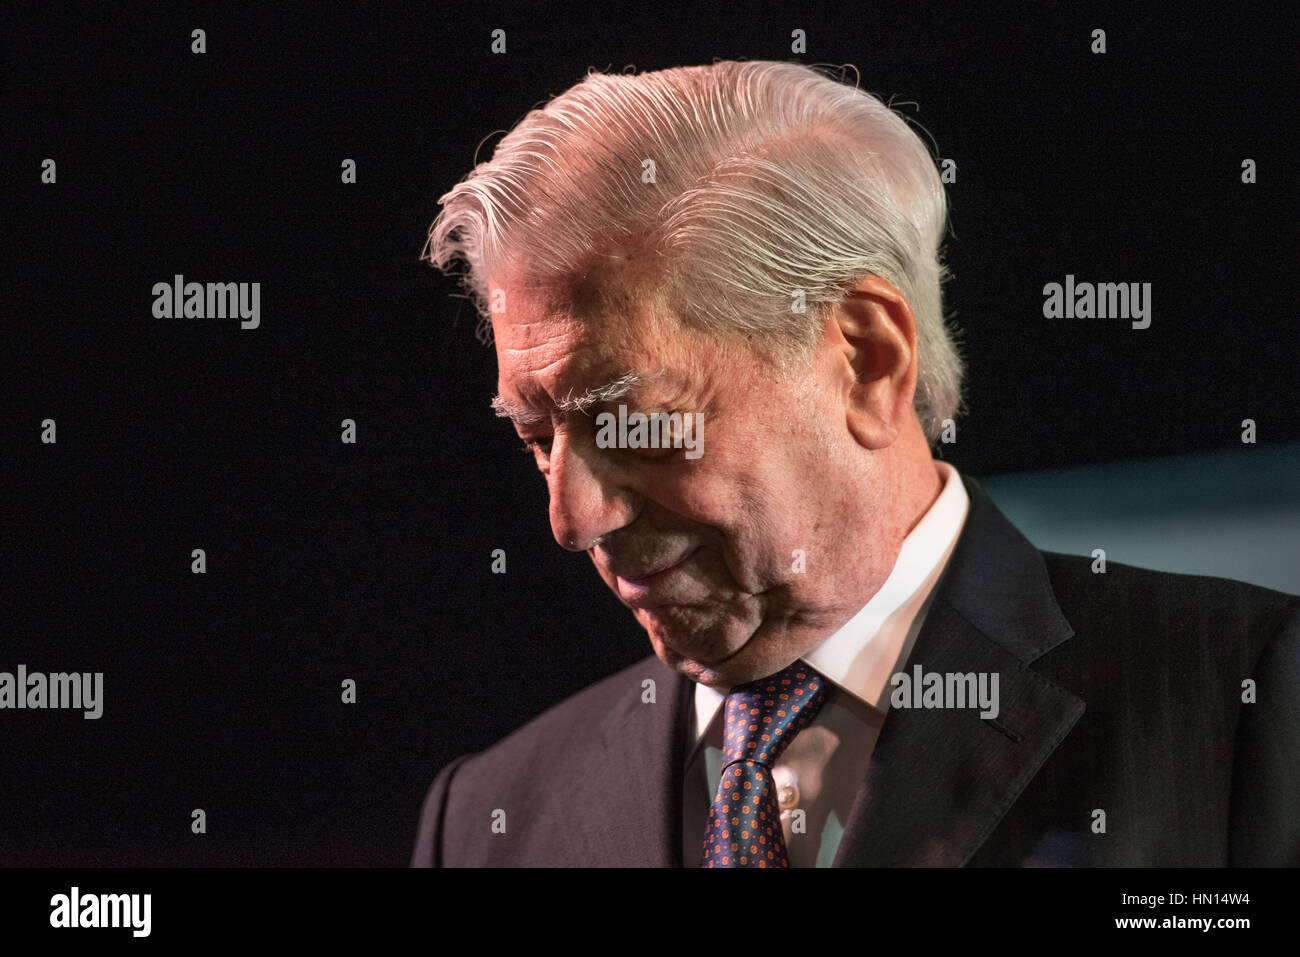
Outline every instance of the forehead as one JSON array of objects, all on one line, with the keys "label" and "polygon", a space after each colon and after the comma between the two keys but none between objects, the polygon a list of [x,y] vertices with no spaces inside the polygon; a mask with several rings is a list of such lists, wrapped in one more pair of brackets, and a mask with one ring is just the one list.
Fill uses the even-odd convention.
[{"label": "forehead", "polygon": [[629,298],[617,300],[589,295],[581,288],[562,291],[503,286],[505,309],[490,316],[501,382],[523,390],[531,382],[542,388],[571,380],[575,383],[610,374],[641,371],[650,366],[662,367],[672,364],[669,345],[674,337],[657,333],[665,327],[661,315],[651,302]]}]

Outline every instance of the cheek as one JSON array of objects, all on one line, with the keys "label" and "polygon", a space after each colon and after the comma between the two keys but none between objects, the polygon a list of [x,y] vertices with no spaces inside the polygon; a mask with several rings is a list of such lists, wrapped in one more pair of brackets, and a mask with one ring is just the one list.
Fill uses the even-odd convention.
[{"label": "cheek", "polygon": [[717,458],[711,459],[707,454],[697,460],[691,461],[679,457],[665,467],[645,471],[640,493],[672,513],[687,519],[695,524],[721,530],[731,528],[737,509],[737,487],[731,476],[722,468]]},{"label": "cheek", "polygon": [[684,513],[713,532],[729,577],[747,592],[761,591],[783,580],[790,563],[790,549],[799,545],[785,489],[767,472],[765,463],[751,460],[737,463],[723,462],[719,456],[707,471],[702,469],[684,492]]},{"label": "cheek", "polygon": [[794,584],[806,580],[806,568],[814,555],[826,557],[827,535],[839,534],[834,503],[836,497],[808,461],[778,462],[749,471],[737,497],[739,526],[737,545],[744,563],[765,587]]}]

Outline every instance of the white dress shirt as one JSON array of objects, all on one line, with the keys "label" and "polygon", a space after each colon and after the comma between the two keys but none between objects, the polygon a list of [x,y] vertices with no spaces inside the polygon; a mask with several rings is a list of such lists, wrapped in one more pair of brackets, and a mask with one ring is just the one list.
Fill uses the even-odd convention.
[{"label": "white dress shirt", "polygon": [[[947,462],[933,461],[944,484],[939,496],[904,540],[893,569],[881,588],[851,620],[802,658],[828,680],[827,697],[814,720],[795,737],[773,769],[789,861],[792,867],[829,867],[835,858],[850,810],[862,783],[889,705],[890,677],[904,665],[966,518],[970,501],[959,475]],[[708,815],[721,773],[725,694],[702,684],[695,685],[695,744],[687,756],[683,802],[683,864],[688,867],[699,866]]]}]

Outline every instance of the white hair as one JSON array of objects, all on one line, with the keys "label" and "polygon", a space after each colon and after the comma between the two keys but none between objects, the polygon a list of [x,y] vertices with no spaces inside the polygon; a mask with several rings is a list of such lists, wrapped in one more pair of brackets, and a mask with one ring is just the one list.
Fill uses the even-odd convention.
[{"label": "white hair", "polygon": [[[633,75],[590,72],[581,82],[527,114],[502,138],[492,155],[443,196],[422,257],[446,272],[456,259],[466,263],[463,285],[477,306],[483,342],[490,336],[489,274],[508,274],[535,288],[571,291],[594,273],[597,287],[635,284],[614,282],[605,258],[611,249],[641,254],[654,295],[680,320],[712,334],[743,338],[785,367],[792,357],[810,357],[827,314],[858,278],[870,273],[891,282],[907,300],[917,321],[919,371],[914,407],[931,443],[961,406],[962,361],[942,308],[941,284],[949,274],[940,257],[947,212],[945,192],[932,155],[903,117],[872,95],[809,66],[774,61],[725,61]],[[806,309],[792,309],[801,290]],[[602,287],[597,296],[620,295]]]}]

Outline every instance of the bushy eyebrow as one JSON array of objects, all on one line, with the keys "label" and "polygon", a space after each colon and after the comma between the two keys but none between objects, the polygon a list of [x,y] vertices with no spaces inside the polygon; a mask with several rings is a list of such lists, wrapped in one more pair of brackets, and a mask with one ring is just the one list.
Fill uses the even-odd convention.
[{"label": "bushy eyebrow", "polygon": [[[635,387],[657,377],[663,373],[648,374],[628,373],[576,396],[571,393],[557,401],[556,406],[563,414],[584,414],[593,406],[626,396]],[[535,425],[546,421],[550,418],[546,413],[534,408],[514,402],[498,394],[491,399],[491,406],[498,417],[508,418],[521,425]]]},{"label": "bushy eyebrow", "polygon": [[491,401],[491,406],[497,416],[510,419],[518,425],[531,425],[540,424],[548,419],[547,415],[532,408],[515,403],[497,394]]}]

